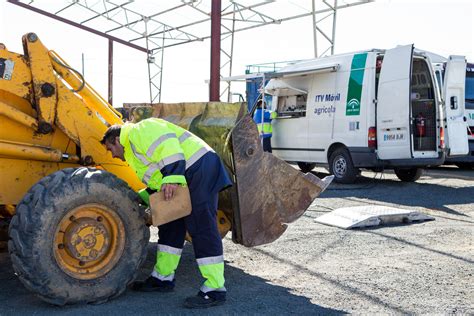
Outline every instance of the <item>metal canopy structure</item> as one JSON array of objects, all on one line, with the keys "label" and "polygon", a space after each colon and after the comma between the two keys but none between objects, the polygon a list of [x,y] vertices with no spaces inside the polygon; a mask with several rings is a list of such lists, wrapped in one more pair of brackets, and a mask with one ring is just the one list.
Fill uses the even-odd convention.
[{"label": "metal canopy structure", "polygon": [[[112,43],[116,42],[145,52],[147,57],[151,103],[161,100],[161,85],[164,61],[163,53],[166,48],[198,41],[203,41],[211,37],[211,12],[212,2],[220,1],[221,9],[220,74],[232,77],[232,61],[234,46],[234,33],[272,24],[280,24],[287,21],[309,17],[313,19],[314,56],[318,57],[334,51],[337,10],[368,3],[375,0],[308,0],[304,1],[286,0],[269,0],[261,1],[239,0],[171,0],[163,1],[127,0],[8,0],[8,2],[50,17],[109,39],[109,70],[112,70]],[[231,99],[230,81],[219,95]],[[112,80],[109,74],[109,102],[111,102]]]}]

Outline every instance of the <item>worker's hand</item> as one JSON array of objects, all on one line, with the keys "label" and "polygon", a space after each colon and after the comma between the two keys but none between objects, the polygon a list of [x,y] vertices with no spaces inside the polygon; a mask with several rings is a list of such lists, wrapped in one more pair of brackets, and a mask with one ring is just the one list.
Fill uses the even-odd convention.
[{"label": "worker's hand", "polygon": [[165,200],[167,201],[171,199],[174,195],[174,194],[178,187],[178,184],[173,184],[165,183],[167,184],[163,184],[161,189],[164,193]]}]

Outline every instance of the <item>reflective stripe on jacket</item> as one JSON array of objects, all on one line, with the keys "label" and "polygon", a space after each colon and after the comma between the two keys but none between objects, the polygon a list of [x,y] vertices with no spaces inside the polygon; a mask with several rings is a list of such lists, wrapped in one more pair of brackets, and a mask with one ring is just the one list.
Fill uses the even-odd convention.
[{"label": "reflective stripe on jacket", "polygon": [[255,112],[253,118],[257,125],[258,129],[260,135],[262,135],[262,129],[263,131],[263,137],[268,137],[272,136],[272,126],[271,122],[276,116],[276,112],[265,109],[263,113],[263,125],[262,122],[262,109],[258,108]]},{"label": "reflective stripe on jacket", "polygon": [[125,159],[134,170],[139,178],[149,187],[153,189],[159,190],[164,183],[173,183],[186,184],[184,172],[209,151],[214,151],[205,142],[190,132],[180,127],[161,119],[155,118],[150,118],[141,121],[135,124],[127,123],[122,126],[120,136],[120,142],[124,147],[124,155]]}]

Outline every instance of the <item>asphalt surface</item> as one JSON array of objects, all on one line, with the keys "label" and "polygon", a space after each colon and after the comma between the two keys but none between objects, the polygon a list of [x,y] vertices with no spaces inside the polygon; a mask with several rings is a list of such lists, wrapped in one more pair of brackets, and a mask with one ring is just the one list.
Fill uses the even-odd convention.
[{"label": "asphalt surface", "polygon": [[[365,171],[355,185],[333,185],[316,200],[302,218],[292,224],[281,238],[272,244],[251,248],[233,244],[228,236],[224,240],[226,285],[229,299],[225,305],[206,310],[187,310],[181,306],[185,298],[196,293],[202,281],[195,263],[191,245],[186,245],[177,275],[177,285],[174,293],[137,293],[130,290],[115,300],[99,305],[83,305],[56,307],[43,302],[25,289],[14,274],[7,253],[0,253],[0,315],[90,315],[149,315],[153,313],[180,314],[340,314],[348,313],[379,314],[474,314],[474,171],[464,171],[451,166],[427,170],[424,176],[416,183],[401,183],[390,171],[382,175]],[[339,207],[375,204],[418,210],[435,217],[434,221],[386,226],[369,229],[344,230],[315,223],[314,218]],[[156,231],[153,231],[148,258],[141,271],[141,278],[145,278],[152,269],[156,247]]]}]

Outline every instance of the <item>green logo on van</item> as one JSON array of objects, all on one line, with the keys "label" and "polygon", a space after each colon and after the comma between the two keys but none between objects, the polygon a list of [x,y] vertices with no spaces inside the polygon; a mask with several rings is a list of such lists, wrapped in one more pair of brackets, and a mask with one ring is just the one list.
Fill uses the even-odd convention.
[{"label": "green logo on van", "polygon": [[367,57],[367,53],[360,54],[355,54],[353,57],[351,67],[351,71],[349,80],[347,97],[346,104],[346,115],[349,116],[360,115],[360,104],[363,82],[366,61]]},{"label": "green logo on van", "polygon": [[[347,102],[346,109],[346,115],[359,115],[360,113],[360,101],[354,98]],[[356,114],[350,114],[347,112],[357,112],[355,111],[359,112]]]}]

